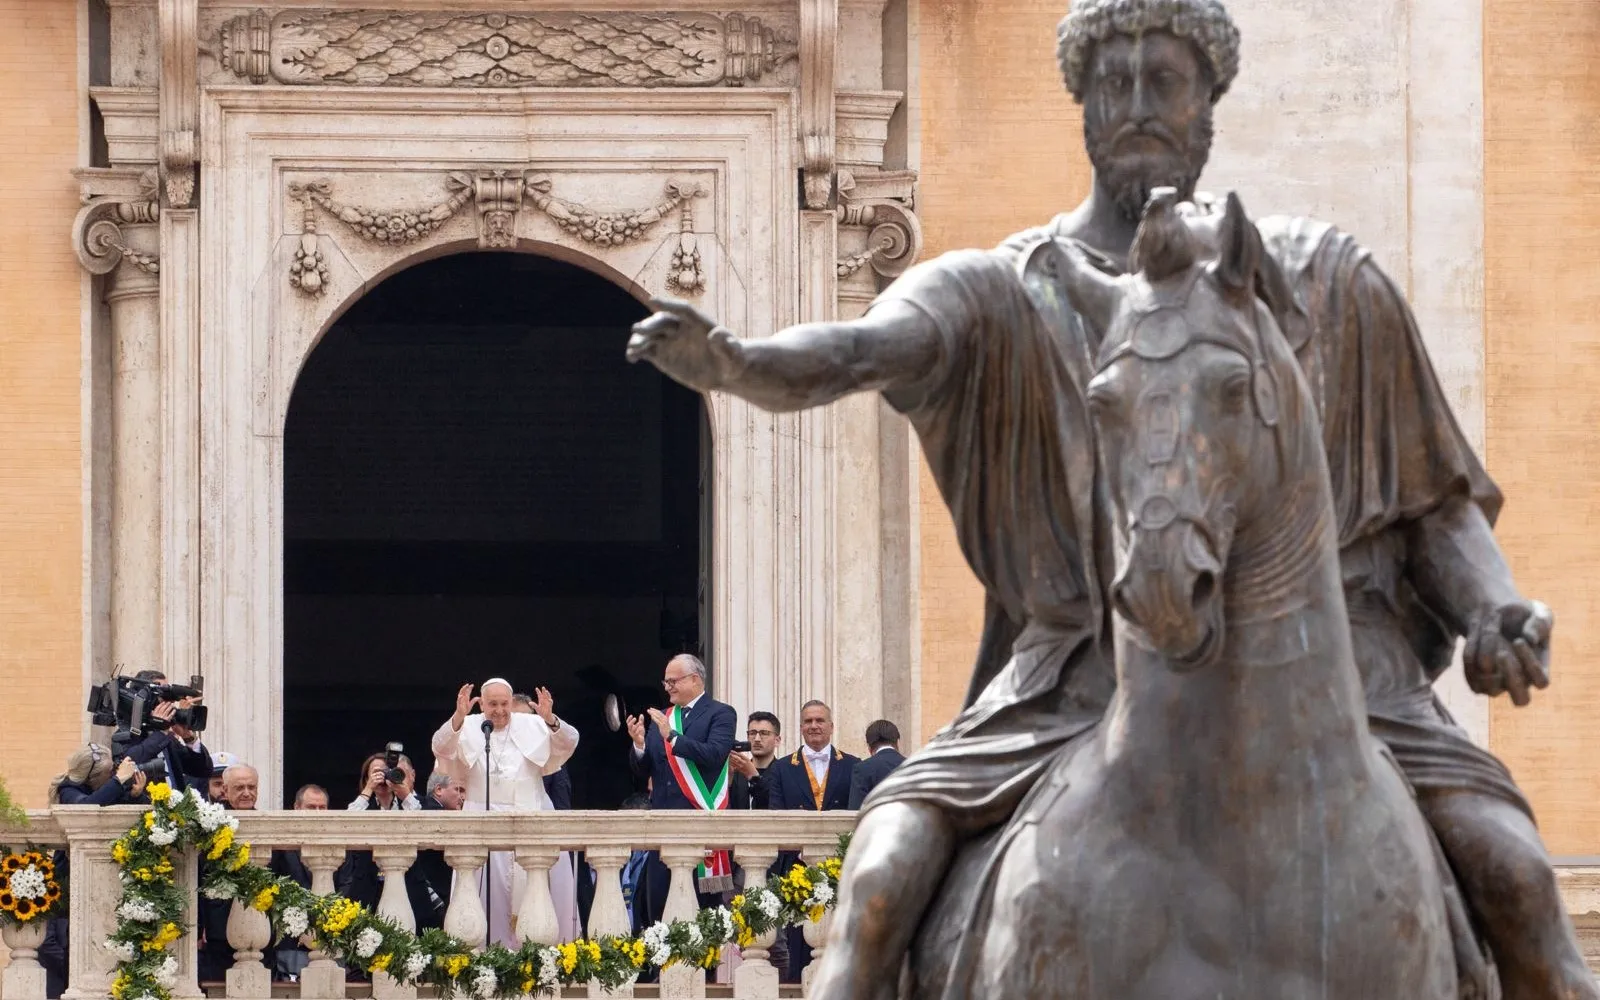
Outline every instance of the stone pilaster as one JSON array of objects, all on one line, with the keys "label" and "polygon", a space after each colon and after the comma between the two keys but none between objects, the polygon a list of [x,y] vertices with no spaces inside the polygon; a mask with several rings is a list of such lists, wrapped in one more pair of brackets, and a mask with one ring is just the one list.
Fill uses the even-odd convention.
[{"label": "stone pilaster", "polygon": [[111,357],[110,565],[111,665],[128,671],[162,667],[161,561],[161,332],[159,290],[159,208],[153,171],[134,168],[94,168],[78,171],[85,202],[74,223],[73,240],[80,262],[91,273],[105,276],[101,291],[109,308]]}]

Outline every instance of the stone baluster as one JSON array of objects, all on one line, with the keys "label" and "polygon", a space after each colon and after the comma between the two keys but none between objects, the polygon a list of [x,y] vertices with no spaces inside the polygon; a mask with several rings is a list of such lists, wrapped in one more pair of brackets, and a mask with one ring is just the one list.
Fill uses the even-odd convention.
[{"label": "stone baluster", "polygon": [[479,875],[487,860],[487,850],[445,850],[445,860],[455,873],[454,886],[444,922],[444,931],[475,949],[481,948],[487,940],[488,930],[487,919],[480,896]]},{"label": "stone baluster", "polygon": [[[682,847],[664,847],[660,852],[662,860],[671,871],[671,882],[663,913],[663,921],[693,920],[698,911],[695,877],[696,867],[705,859],[702,849]],[[680,964],[663,970],[660,977],[660,996],[665,1000],[679,1000],[706,997],[706,977],[703,969],[686,967]]]},{"label": "stone baluster", "polygon": [[[819,967],[826,945],[827,932],[831,919],[831,909],[818,921],[807,920],[802,926],[802,933],[805,941],[813,949],[810,961],[802,973],[802,988],[808,990],[815,970]],[[837,848],[833,843],[820,845],[809,845],[804,848],[804,861],[809,864],[814,864],[832,855]]]},{"label": "stone baluster", "polygon": [[[415,932],[416,924],[404,878],[417,857],[416,847],[384,847],[373,849],[373,857],[382,875],[383,887],[377,907],[378,914],[407,930]],[[379,971],[373,974],[372,997],[376,1000],[414,1000],[417,994],[416,987],[403,985],[386,972]]]},{"label": "stone baluster", "polygon": [[13,925],[8,923],[0,926],[0,936],[9,951],[9,960],[0,979],[0,995],[9,1000],[46,1000],[46,973],[37,960],[37,950],[44,941],[47,919],[34,919],[29,924]]},{"label": "stone baluster", "polygon": [[545,945],[560,943],[561,930],[550,887],[550,871],[561,855],[556,848],[535,847],[518,847],[515,852],[516,861],[526,874],[526,885],[517,910],[516,931],[519,939]]},{"label": "stone baluster", "polygon": [[[317,948],[315,936],[309,932],[301,940],[309,947],[308,964],[299,976],[300,994],[306,1000],[339,1000],[345,996],[346,973],[327,953]],[[320,896],[332,894],[335,890],[334,874],[344,858],[346,852],[340,847],[308,846],[301,849],[301,858],[312,875],[311,891]]]},{"label": "stone baluster", "polygon": [[175,1000],[203,1000],[205,995],[198,985],[199,893],[200,870],[196,852],[191,848],[180,852],[173,852],[172,860],[176,870],[177,885],[184,898],[183,939],[170,948],[178,960],[177,981],[170,992]]},{"label": "stone baluster", "polygon": [[112,858],[109,846],[134,820],[125,810],[83,810],[59,810],[53,815],[69,842],[70,876],[67,889],[72,930],[69,936],[68,987],[63,996],[67,1000],[103,1000],[108,994],[117,959],[102,945],[116,930],[119,922],[116,912],[122,893],[119,870]]},{"label": "stone baluster", "polygon": [[[733,972],[733,995],[741,1000],[776,1000],[780,994],[780,972],[769,962],[769,950],[782,930],[774,930],[758,936],[751,944],[741,950],[741,964]],[[765,883],[768,871],[777,860],[776,848],[743,846],[736,849],[736,860],[744,868],[746,888]]]},{"label": "stone baluster", "polygon": [[[589,936],[596,939],[608,936],[627,936],[631,934],[632,920],[621,890],[621,872],[632,852],[623,848],[589,848],[586,859],[596,872],[595,894],[589,918]],[[611,990],[611,996],[633,996],[632,984]],[[596,983],[590,983],[589,996],[605,995],[603,989]]]},{"label": "stone baluster", "polygon": [[74,242],[81,265],[95,275],[108,275],[103,295],[109,307],[111,356],[110,575],[111,663],[162,666],[162,492],[162,405],[158,201],[155,170],[103,169],[78,171],[89,203],[80,211],[74,229]]},{"label": "stone baluster", "polygon": [[271,923],[265,914],[248,905],[248,901],[234,900],[231,905],[226,927],[228,944],[234,948],[234,964],[226,973],[226,996],[230,998],[250,998],[254,1000],[266,1000],[271,997],[271,974],[262,962],[264,948],[271,942]]}]

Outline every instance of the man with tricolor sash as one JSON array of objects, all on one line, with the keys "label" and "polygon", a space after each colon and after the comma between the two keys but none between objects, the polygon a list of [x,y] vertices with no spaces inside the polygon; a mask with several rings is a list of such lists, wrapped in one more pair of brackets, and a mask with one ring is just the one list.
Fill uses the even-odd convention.
[{"label": "man with tricolor sash", "polygon": [[[737,713],[732,707],[706,696],[706,672],[703,663],[694,655],[680,654],[668,662],[662,681],[671,705],[666,712],[650,707],[644,716],[629,716],[628,729],[634,743],[629,760],[635,775],[651,778],[651,809],[728,809],[730,782],[728,759],[735,740]],[[706,859],[698,869],[696,889],[702,906],[718,905],[722,893],[734,888],[731,856],[728,851],[706,851]],[[661,919],[671,874],[652,857],[646,882],[647,908],[652,920]]]}]

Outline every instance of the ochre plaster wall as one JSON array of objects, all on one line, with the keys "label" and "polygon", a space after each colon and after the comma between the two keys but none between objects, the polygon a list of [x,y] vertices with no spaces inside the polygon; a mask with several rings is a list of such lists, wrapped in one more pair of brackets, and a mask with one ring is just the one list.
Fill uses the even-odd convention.
[{"label": "ochre plaster wall", "polygon": [[7,230],[0,271],[0,692],[0,774],[21,805],[42,806],[49,781],[82,735],[83,533],[81,422],[81,273],[70,244],[70,224],[77,208],[76,185],[70,172],[79,162],[78,4],[69,0],[0,0],[0,133],[7,137],[0,163],[0,213]]},{"label": "ochre plaster wall", "polygon": [[[992,246],[1012,233],[1075,206],[1087,193],[1091,173],[1082,148],[1081,117],[1054,69],[1055,26],[1065,8],[1064,0],[921,0],[919,41],[922,141],[918,210],[925,228],[925,259],[956,248]],[[921,545],[920,587],[923,738],[931,734],[958,712],[970,674],[983,620],[982,592],[958,551],[950,519],[924,464],[920,473]]]},{"label": "ochre plaster wall", "polygon": [[1491,716],[1491,743],[1529,796],[1553,854],[1600,855],[1600,613],[1600,384],[1600,187],[1594,166],[1600,162],[1600,60],[1600,1],[1550,3],[1539,0],[1485,0],[1485,189],[1487,458],[1508,502],[1497,531],[1524,592],[1548,600],[1556,615],[1552,688],[1523,710],[1497,698]]}]

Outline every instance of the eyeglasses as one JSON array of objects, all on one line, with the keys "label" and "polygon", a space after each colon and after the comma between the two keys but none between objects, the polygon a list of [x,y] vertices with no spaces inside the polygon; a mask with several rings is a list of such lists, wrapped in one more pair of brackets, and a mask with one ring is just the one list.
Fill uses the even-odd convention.
[{"label": "eyeglasses", "polygon": [[775,731],[751,729],[747,731],[747,737],[751,739],[770,737],[774,737],[777,735]]},{"label": "eyeglasses", "polygon": [[663,683],[663,687],[668,690],[673,690],[676,686],[689,680],[696,675],[685,675],[677,678],[664,678]]}]

